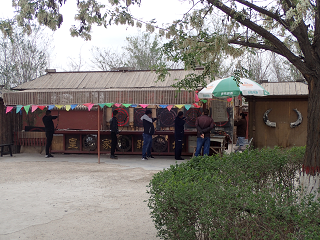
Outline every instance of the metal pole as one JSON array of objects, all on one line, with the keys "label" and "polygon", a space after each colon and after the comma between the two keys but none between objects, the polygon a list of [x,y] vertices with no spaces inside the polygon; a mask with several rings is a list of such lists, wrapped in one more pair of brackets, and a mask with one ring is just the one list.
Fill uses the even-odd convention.
[{"label": "metal pole", "polygon": [[98,162],[100,165],[100,107],[98,104],[98,138],[97,136],[98,145],[97,143],[98,149]]}]

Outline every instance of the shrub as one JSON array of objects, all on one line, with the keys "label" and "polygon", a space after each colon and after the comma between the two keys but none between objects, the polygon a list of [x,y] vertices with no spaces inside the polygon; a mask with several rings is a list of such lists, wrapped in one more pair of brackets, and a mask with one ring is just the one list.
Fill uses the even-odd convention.
[{"label": "shrub", "polygon": [[158,232],[158,236],[164,239],[269,239],[313,239],[320,235],[320,203],[312,200],[312,195],[301,195],[301,190],[294,187],[295,174],[301,168],[303,155],[306,148],[282,149],[278,148],[247,151],[242,153],[220,156],[204,157],[196,157],[185,163],[173,166],[156,174],[150,182],[148,191],[150,195],[148,205],[151,210],[151,214]]}]

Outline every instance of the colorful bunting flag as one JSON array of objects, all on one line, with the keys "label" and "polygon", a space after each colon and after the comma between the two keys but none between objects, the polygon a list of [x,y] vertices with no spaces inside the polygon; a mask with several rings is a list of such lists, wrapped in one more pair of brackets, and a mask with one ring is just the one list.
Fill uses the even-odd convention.
[{"label": "colorful bunting flag", "polygon": [[28,114],[30,107],[30,105],[26,105],[25,107],[24,105],[24,109],[27,114]]},{"label": "colorful bunting flag", "polygon": [[77,104],[72,104],[71,107],[72,110],[78,106]]},{"label": "colorful bunting flag", "polygon": [[65,105],[66,111],[69,111],[71,109],[71,105]]},{"label": "colorful bunting flag", "polygon": [[56,108],[60,109],[65,105],[55,105]]},{"label": "colorful bunting flag", "polygon": [[22,106],[23,105],[17,105],[16,108],[16,113],[17,113],[21,110]]},{"label": "colorful bunting flag", "polygon": [[88,108],[88,110],[89,112],[92,108],[94,104],[90,103],[85,103],[87,104],[82,104]]},{"label": "colorful bunting flag", "polygon": [[119,107],[123,104],[119,103],[116,103],[114,105],[117,107]]},{"label": "colorful bunting flag", "polygon": [[230,97],[226,99],[228,100],[226,101],[231,102],[232,100],[232,98]]},{"label": "colorful bunting flag", "polygon": [[121,104],[127,108],[131,106],[131,104]]},{"label": "colorful bunting flag", "polygon": [[190,104],[186,104],[184,107],[187,109],[185,110],[189,110],[190,109],[192,105]]},{"label": "colorful bunting flag", "polygon": [[242,100],[242,98],[240,94],[238,97],[238,100]]},{"label": "colorful bunting flag", "polygon": [[149,104],[139,104],[142,108],[146,108]]},{"label": "colorful bunting flag", "polygon": [[38,106],[39,109],[44,110],[44,108],[47,106]]},{"label": "colorful bunting flag", "polygon": [[115,103],[106,103],[105,105],[108,107],[112,107],[114,104]]},{"label": "colorful bunting flag", "polygon": [[166,108],[168,105],[158,105],[162,108]]},{"label": "colorful bunting flag", "polygon": [[203,99],[201,100],[203,103],[207,103],[207,100]]},{"label": "colorful bunting flag", "polygon": [[168,105],[167,108],[170,112],[171,110],[173,106],[174,105]]},{"label": "colorful bunting flag", "polygon": [[193,106],[197,108],[198,108],[202,107],[198,105],[199,104],[194,103]]},{"label": "colorful bunting flag", "polygon": [[105,104],[104,103],[102,104],[97,104],[101,107],[99,108],[104,108]]},{"label": "colorful bunting flag", "polygon": [[137,104],[132,104],[131,107],[133,107],[133,108],[137,107]]},{"label": "colorful bunting flag", "polygon": [[6,109],[6,113],[10,112],[13,108],[12,106],[7,106]]},{"label": "colorful bunting flag", "polygon": [[180,109],[185,105],[181,104],[179,105],[174,105],[179,109]]},{"label": "colorful bunting flag", "polygon": [[36,105],[32,105],[31,108],[32,110],[31,111],[33,112],[39,107]]},{"label": "colorful bunting flag", "polygon": [[53,105],[49,105],[48,108],[48,110],[52,110],[55,106]]}]

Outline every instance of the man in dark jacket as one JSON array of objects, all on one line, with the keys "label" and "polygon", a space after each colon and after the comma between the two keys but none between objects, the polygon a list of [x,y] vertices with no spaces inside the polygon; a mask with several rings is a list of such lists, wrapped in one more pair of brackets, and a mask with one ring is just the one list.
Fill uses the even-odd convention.
[{"label": "man in dark jacket", "polygon": [[157,120],[157,118],[152,118],[152,111],[150,110],[146,110],[145,114],[141,117],[141,119],[143,122],[144,131],[143,136],[142,158],[142,160],[148,160],[148,158],[154,158],[151,154],[152,140],[152,136],[154,133],[155,132],[153,122]]},{"label": "man in dark jacket", "polygon": [[42,119],[43,123],[45,127],[46,137],[47,138],[46,145],[46,158],[52,157],[54,156],[50,154],[50,148],[52,143],[54,131],[54,124],[52,120],[58,118],[58,116],[52,116],[50,110],[48,110],[47,109],[46,114]]},{"label": "man in dark jacket", "polygon": [[185,159],[181,158],[182,147],[184,134],[184,127],[186,119],[183,115],[183,111],[179,111],[177,116],[175,119],[175,159],[178,160],[183,160]]},{"label": "man in dark jacket", "polygon": [[[237,133],[237,141],[236,146],[239,146],[238,150],[245,144],[245,140],[247,128],[247,123],[246,118],[247,114],[243,113],[240,113],[240,115],[241,119],[234,121],[234,126],[238,127],[237,128],[236,135]],[[237,150],[236,151],[237,153]]]},{"label": "man in dark jacket", "polygon": [[119,111],[115,110],[113,112],[113,117],[110,121],[111,139],[111,151],[110,158],[113,159],[117,159],[117,156],[115,156],[115,151],[117,144],[117,138],[119,135],[118,124],[117,115],[118,117],[118,112]]},{"label": "man in dark jacket", "polygon": [[197,156],[200,154],[202,146],[204,146],[203,156],[204,155],[209,155],[210,143],[210,132],[213,128],[214,126],[214,122],[212,118],[207,115],[209,115],[209,111],[208,109],[204,109],[202,115],[196,119],[196,123],[195,123],[197,130],[197,146],[195,156]]}]

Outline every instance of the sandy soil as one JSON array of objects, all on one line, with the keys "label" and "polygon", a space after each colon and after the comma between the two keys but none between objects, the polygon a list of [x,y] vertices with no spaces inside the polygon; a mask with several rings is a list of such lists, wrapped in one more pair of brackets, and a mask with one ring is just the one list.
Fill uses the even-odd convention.
[{"label": "sandy soil", "polygon": [[112,164],[53,162],[0,162],[0,240],[15,239],[95,239],[106,239],[110,240],[117,239],[146,239],[151,240],[156,239],[156,230],[150,216],[150,211],[145,201],[148,197],[146,186],[156,171],[139,168],[127,168],[123,166]]}]

